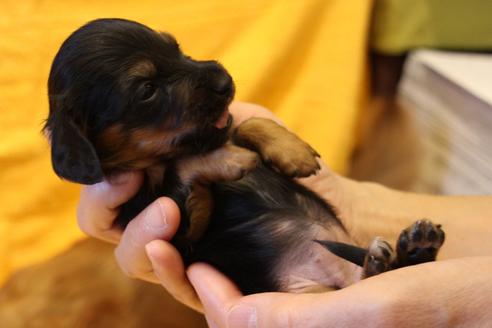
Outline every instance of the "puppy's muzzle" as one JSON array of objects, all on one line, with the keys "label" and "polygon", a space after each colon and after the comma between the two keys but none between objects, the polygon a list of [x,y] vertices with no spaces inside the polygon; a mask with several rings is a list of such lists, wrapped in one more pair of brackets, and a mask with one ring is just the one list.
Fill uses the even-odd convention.
[{"label": "puppy's muzzle", "polygon": [[201,74],[204,78],[203,81],[208,89],[218,96],[228,98],[232,98],[234,94],[234,84],[232,78],[229,74],[218,62],[214,61],[207,61],[203,62],[202,61]]},{"label": "puppy's muzzle", "polygon": [[234,87],[232,79],[230,75],[225,72],[218,72],[220,73],[216,73],[216,77],[213,79],[213,83],[211,86],[212,90],[217,94],[221,96],[226,96],[228,97],[232,95]]}]

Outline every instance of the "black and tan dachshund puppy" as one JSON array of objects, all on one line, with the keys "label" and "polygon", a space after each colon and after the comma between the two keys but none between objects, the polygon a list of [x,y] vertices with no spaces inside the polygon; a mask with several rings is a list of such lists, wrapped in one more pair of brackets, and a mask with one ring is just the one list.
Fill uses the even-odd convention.
[{"label": "black and tan dachshund puppy", "polygon": [[98,183],[107,175],[126,170],[144,170],[145,183],[135,197],[121,207],[117,222],[123,227],[157,197],[168,196],[175,200],[181,211],[182,223],[173,241],[187,264],[197,261],[209,262],[234,280],[244,293],[271,291],[301,291],[340,288],[368,276],[401,266],[433,260],[444,240],[444,232],[429,221],[421,220],[401,234],[396,252],[386,243],[378,239],[367,249],[349,245],[354,243],[328,203],[311,191],[297,183],[291,178],[308,176],[318,171],[317,153],[307,144],[283,127],[268,119],[252,118],[232,129],[233,118],[227,109],[234,96],[233,79],[217,61],[197,61],[183,54],[174,38],[169,34],[157,32],[135,22],[119,19],[101,19],[90,22],[73,33],[62,45],[54,60],[49,77],[49,96],[50,112],[44,129],[51,141],[53,170],[62,178],[82,184]]}]

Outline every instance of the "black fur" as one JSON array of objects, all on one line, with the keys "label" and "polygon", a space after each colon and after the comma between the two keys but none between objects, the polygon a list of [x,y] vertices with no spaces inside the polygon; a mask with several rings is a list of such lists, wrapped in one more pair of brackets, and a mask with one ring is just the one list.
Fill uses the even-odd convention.
[{"label": "black fur", "polygon": [[338,220],[330,206],[313,192],[266,166],[262,165],[239,181],[217,184],[213,186],[215,205],[212,222],[205,236],[196,246],[189,262],[202,261],[212,264],[234,280],[244,293],[253,293],[279,290],[278,272],[276,268],[283,257],[304,250],[313,240],[313,228],[317,225],[329,230],[332,226],[342,227],[342,223]]}]

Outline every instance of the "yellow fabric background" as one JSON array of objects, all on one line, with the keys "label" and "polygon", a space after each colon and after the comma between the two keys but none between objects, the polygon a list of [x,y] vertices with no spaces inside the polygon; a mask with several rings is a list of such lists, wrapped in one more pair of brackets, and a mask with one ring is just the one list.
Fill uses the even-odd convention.
[{"label": "yellow fabric background", "polygon": [[353,131],[357,114],[364,96],[366,33],[371,1],[323,0],[221,0],[154,1],[24,0],[2,0],[0,4],[0,247],[0,282],[16,269],[45,259],[68,247],[73,241],[83,237],[76,226],[75,211],[79,187],[60,180],[52,173],[47,143],[39,132],[47,112],[46,83],[51,61],[62,42],[71,32],[89,20],[102,17],[120,17],[136,20],[156,29],[168,31],[176,36],[185,52],[198,59],[219,59],[231,73],[237,84],[237,99],[259,103],[272,109],[295,131],[312,144],[335,170],[343,172],[353,144]]}]

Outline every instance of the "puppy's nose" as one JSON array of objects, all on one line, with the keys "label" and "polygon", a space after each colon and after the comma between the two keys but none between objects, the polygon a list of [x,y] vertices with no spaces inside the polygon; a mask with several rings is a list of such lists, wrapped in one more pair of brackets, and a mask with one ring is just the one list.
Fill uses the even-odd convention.
[{"label": "puppy's nose", "polygon": [[211,87],[214,92],[219,95],[226,95],[231,93],[233,89],[233,84],[232,79],[230,75],[224,72],[221,73],[223,74],[219,74],[215,77]]},{"label": "puppy's nose", "polygon": [[232,78],[228,73],[222,66],[221,64],[215,61],[204,61],[200,62],[202,71],[202,82],[213,92],[218,95],[222,96],[226,96],[231,95],[234,91],[234,86]]}]

